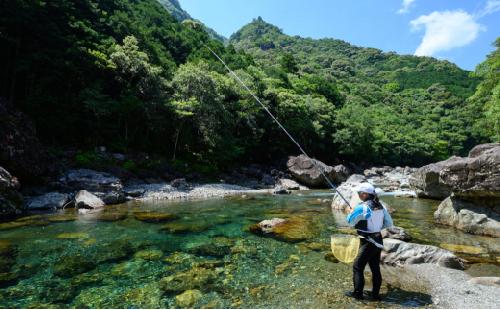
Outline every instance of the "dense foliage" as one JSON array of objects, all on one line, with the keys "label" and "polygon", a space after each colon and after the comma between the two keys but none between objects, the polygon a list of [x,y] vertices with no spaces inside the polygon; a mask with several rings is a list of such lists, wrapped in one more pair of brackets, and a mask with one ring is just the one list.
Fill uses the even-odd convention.
[{"label": "dense foliage", "polygon": [[[85,150],[103,144],[116,151],[144,151],[184,160],[202,162],[221,167],[244,161],[268,161],[296,153],[295,147],[204,46],[209,45],[225,60],[312,154],[330,163],[339,160],[373,163],[402,164],[420,164],[464,152],[475,143],[498,139],[498,53],[492,54],[473,77],[449,62],[426,58],[385,53],[375,49],[354,47],[340,40],[315,40],[287,36],[277,28],[259,19],[244,27],[231,38],[231,45],[224,47],[221,41],[212,39],[199,22],[188,20],[179,23],[157,0],[131,0],[33,1],[11,0],[0,2],[0,67],[4,68],[0,76],[0,96],[7,98],[34,119],[40,136],[45,143],[54,146],[75,146]],[[497,125],[491,132],[483,130],[477,119],[482,119],[481,112]]]}]

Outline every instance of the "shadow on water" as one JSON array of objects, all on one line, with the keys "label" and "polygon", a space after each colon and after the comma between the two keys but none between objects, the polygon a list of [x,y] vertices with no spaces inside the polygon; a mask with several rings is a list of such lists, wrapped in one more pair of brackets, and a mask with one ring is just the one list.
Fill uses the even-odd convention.
[{"label": "shadow on water", "polygon": [[[173,308],[177,307],[236,308],[398,308],[429,307],[433,303],[426,293],[408,291],[384,284],[382,293],[387,297],[380,303],[358,302],[344,296],[344,292],[352,289],[352,264],[334,263],[324,258],[329,250],[330,236],[336,225],[329,208],[328,193],[312,192],[303,195],[242,197],[186,202],[131,203],[107,208],[102,212],[84,216],[77,216],[73,210],[55,214],[31,216],[0,224],[0,308]],[[262,220],[275,217],[299,219],[314,227],[307,240],[291,243],[253,235],[248,230],[248,226]],[[189,295],[178,296],[187,290]]]}]

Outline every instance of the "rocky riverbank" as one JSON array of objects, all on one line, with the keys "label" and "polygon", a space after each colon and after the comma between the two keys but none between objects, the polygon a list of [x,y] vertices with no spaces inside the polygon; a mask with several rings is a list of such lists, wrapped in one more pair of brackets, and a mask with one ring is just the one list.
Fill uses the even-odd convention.
[{"label": "rocky riverbank", "polygon": [[438,223],[452,226],[470,233],[500,237],[500,143],[491,143],[476,146],[470,152],[468,157],[452,157],[446,160],[419,168],[412,176],[410,180],[411,185],[415,188],[419,197],[426,197],[440,200],[444,199],[435,214],[435,219]]}]

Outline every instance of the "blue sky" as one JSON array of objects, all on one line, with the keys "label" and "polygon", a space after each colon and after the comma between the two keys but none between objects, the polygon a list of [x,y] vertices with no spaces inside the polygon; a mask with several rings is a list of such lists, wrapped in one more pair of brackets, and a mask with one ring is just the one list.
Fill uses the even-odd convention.
[{"label": "blue sky", "polygon": [[258,16],[282,29],[287,34],[305,37],[342,39],[358,46],[379,48],[384,51],[395,51],[401,54],[412,54],[432,56],[441,59],[446,59],[455,63],[464,69],[473,70],[477,64],[483,61],[488,53],[493,50],[492,43],[500,34],[500,0],[325,0],[180,0],[181,6],[194,18],[198,19],[221,34],[227,37]]}]

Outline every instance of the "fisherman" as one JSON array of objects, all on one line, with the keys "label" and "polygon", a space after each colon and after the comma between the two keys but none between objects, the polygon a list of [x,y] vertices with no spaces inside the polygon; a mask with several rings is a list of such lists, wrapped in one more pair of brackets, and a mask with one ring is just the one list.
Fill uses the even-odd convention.
[{"label": "fisherman", "polygon": [[387,210],[378,199],[374,186],[366,182],[360,184],[356,189],[359,197],[362,202],[355,207],[347,217],[347,222],[356,229],[361,238],[359,250],[358,254],[353,264],[353,273],[354,291],[345,293],[347,296],[359,299],[363,299],[364,278],[364,270],[367,263],[369,264],[372,273],[373,285],[371,296],[372,300],[381,300],[379,293],[382,280],[379,263],[380,264],[381,251],[383,247],[383,240],[380,231],[384,228],[391,227],[393,223],[392,219]]}]

